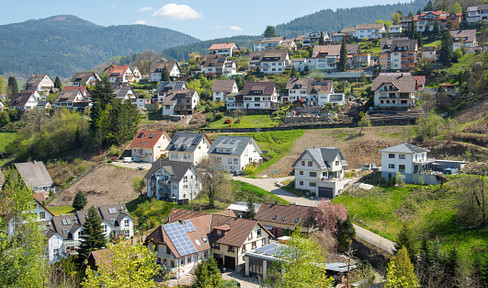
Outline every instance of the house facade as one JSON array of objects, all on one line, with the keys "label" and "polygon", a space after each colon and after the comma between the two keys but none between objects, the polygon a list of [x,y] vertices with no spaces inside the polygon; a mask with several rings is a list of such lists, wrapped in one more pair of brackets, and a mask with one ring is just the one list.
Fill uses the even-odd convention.
[{"label": "house facade", "polygon": [[215,43],[210,46],[208,50],[209,50],[209,54],[225,55],[231,57],[232,57],[235,52],[240,50],[238,45],[235,43]]},{"label": "house facade", "polygon": [[279,94],[275,82],[245,82],[242,92],[243,106],[244,109],[261,110],[276,110],[278,106],[279,101],[278,100]]},{"label": "house facade", "polygon": [[286,205],[262,203],[256,212],[255,219],[261,223],[264,227],[270,231],[277,237],[285,235],[289,235],[298,227],[300,227],[302,233],[310,234],[317,229],[314,224],[315,223],[314,216],[314,207],[298,205]]},{"label": "house facade", "polygon": [[466,20],[468,24],[472,24],[486,20],[488,20],[488,4],[480,4],[482,5],[468,7],[467,10],[467,16]]},{"label": "house facade", "polygon": [[200,100],[200,98],[196,90],[192,89],[187,89],[189,90],[180,90],[175,92],[175,105],[173,109],[175,113],[175,114],[184,115],[188,115],[193,114]]},{"label": "house facade", "polygon": [[436,48],[435,46],[431,46],[429,47],[422,47],[421,50],[421,58],[428,61],[433,62],[437,61],[438,57],[437,56]]},{"label": "house facade", "polygon": [[23,86],[24,90],[31,90],[36,91],[41,95],[46,95],[50,93],[50,92],[54,87],[54,83],[50,77],[46,74],[37,74],[29,77],[29,79],[25,82]]},{"label": "house facade", "polygon": [[101,79],[97,73],[95,72],[79,72],[81,73],[76,73],[71,79],[72,86],[76,87],[89,86],[93,86],[99,81],[101,81]]},{"label": "house facade", "polygon": [[150,68],[151,78],[151,82],[155,82],[162,81],[162,73],[165,67],[171,79],[172,78],[173,79],[181,76],[181,71],[177,61],[158,61],[152,63]]},{"label": "house facade", "polygon": [[332,147],[325,148],[314,148],[305,150],[299,157],[292,166],[294,168],[295,182],[295,189],[306,190],[310,192],[310,194],[316,197],[323,197],[331,199],[339,194],[346,184],[344,173],[347,163],[340,150]]},{"label": "house facade", "polygon": [[23,90],[18,94],[13,96],[11,101],[9,103],[9,108],[19,110],[29,110],[36,109],[39,102],[42,101],[40,94],[37,91],[33,90]]},{"label": "house facade", "polygon": [[372,87],[372,91],[374,91],[374,106],[377,107],[402,108],[406,108],[414,106],[416,100],[417,84],[417,80],[409,73],[381,73],[373,80]]},{"label": "house facade", "polygon": [[152,163],[158,159],[163,155],[166,154],[166,148],[171,140],[167,133],[162,131],[140,131],[130,144],[132,155],[133,161],[138,162]]},{"label": "house facade", "polygon": [[65,107],[71,110],[76,108],[75,102],[76,103],[85,101],[85,100],[80,90],[62,90],[58,95],[55,101],[54,106],[56,108],[60,108]]},{"label": "house facade", "polygon": [[267,50],[276,49],[282,44],[283,40],[285,40],[284,37],[270,37],[268,38],[263,38],[262,40],[254,41],[253,46],[253,51],[256,52]]},{"label": "house facade", "polygon": [[228,59],[228,56],[220,54],[213,54],[209,55],[203,55],[200,65],[200,73],[207,75],[207,74],[216,75],[218,76],[223,75],[227,77],[236,73],[237,67],[235,61]]},{"label": "house facade", "polygon": [[218,79],[214,81],[212,88],[212,100],[216,102],[220,101],[223,102],[225,101],[225,96],[229,95],[230,94],[237,94],[238,92],[238,88],[235,80],[218,80]]},{"label": "house facade", "polygon": [[414,174],[419,175],[422,169],[424,163],[428,161],[427,154],[430,150],[406,143],[397,145],[381,150],[381,176],[387,180],[393,179],[399,171],[404,176],[404,180],[410,183],[416,180],[418,181],[418,176],[414,178]]},{"label": "house facade", "polygon": [[477,40],[476,37],[476,29],[468,29],[466,30],[456,30],[450,31],[450,33],[453,39],[453,51],[457,50],[458,49],[463,49],[468,53],[473,53],[475,52],[474,48],[478,46]]},{"label": "house facade", "polygon": [[109,82],[113,83],[120,82],[127,82],[132,83],[137,82],[137,80],[130,66],[126,65],[110,65],[104,69],[106,70],[104,71],[108,71],[109,77]]},{"label": "house facade", "polygon": [[[324,70],[328,71],[337,69],[337,65],[340,59],[340,55],[341,45],[318,45],[314,47],[311,57],[307,59],[306,63],[307,67],[310,71],[315,70]],[[352,57],[358,55],[360,51],[358,44],[347,44],[346,48],[349,61],[348,66],[352,66]]]},{"label": "house facade", "polygon": [[200,193],[202,184],[196,172],[195,167],[192,163],[186,162],[180,162],[160,159],[155,161],[145,177],[147,180],[147,196],[166,201],[178,202],[180,204],[185,204],[195,199]]},{"label": "house facade", "polygon": [[287,101],[294,103],[302,103],[308,106],[324,106],[329,103],[340,105],[344,105],[345,101],[345,96],[341,93],[334,93],[333,85],[333,81],[316,81],[312,78],[289,78],[286,88],[288,91],[288,96]]},{"label": "house facade", "polygon": [[354,35],[357,39],[379,39],[383,38],[383,35],[386,34],[386,30],[384,24],[382,23],[376,23],[372,24],[364,24],[356,25]]},{"label": "house facade", "polygon": [[462,13],[451,13],[440,10],[436,11],[425,11],[418,15],[414,16],[414,26],[417,32],[433,32],[437,21],[441,30],[446,29],[452,30],[450,29],[458,30],[463,19]]},{"label": "house facade", "polygon": [[176,134],[171,141],[166,149],[169,153],[169,160],[173,161],[186,162],[196,165],[203,159],[207,157],[208,151],[212,143],[208,137],[203,133],[194,133],[182,132]]},{"label": "house facade", "polygon": [[392,70],[396,71],[398,70],[409,71],[414,69],[417,61],[418,47],[417,40],[410,40],[407,38],[389,38],[391,39],[383,38],[380,47],[383,49],[379,55],[380,66],[383,71],[388,70]]},{"label": "house facade", "polygon": [[229,172],[243,170],[247,165],[260,163],[262,159],[262,152],[252,137],[229,136],[225,135],[219,135],[214,141],[208,152],[210,157],[214,157],[223,169]]},{"label": "house facade", "polygon": [[39,193],[46,194],[49,192],[54,190],[54,183],[47,169],[42,161],[32,161],[34,162],[16,163],[14,165],[15,169],[18,171],[24,183],[28,188],[32,189],[34,193]]}]

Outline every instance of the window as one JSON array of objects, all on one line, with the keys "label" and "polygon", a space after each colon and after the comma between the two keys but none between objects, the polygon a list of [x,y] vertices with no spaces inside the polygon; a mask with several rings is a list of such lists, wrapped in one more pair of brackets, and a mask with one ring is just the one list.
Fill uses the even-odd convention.
[{"label": "window", "polygon": [[305,166],[305,161],[302,160],[301,163],[302,166]]},{"label": "window", "polygon": [[184,183],[188,182],[188,176],[184,176],[183,181]]},{"label": "window", "polygon": [[316,183],[311,181],[309,183],[310,188],[311,187],[316,187]]},{"label": "window", "polygon": [[213,243],[212,246],[214,247],[211,247],[217,250],[220,250],[220,244],[216,243]]},{"label": "window", "polygon": [[262,246],[268,245],[267,244],[267,240],[269,239],[265,238],[263,239],[262,240]]},{"label": "window", "polygon": [[285,222],[287,220],[287,216],[283,216],[285,217],[282,217],[282,222]]},{"label": "window", "polygon": [[399,157],[399,159],[405,159],[406,156],[404,154],[400,154]]},{"label": "window", "polygon": [[233,246],[229,246],[228,248],[228,252],[230,253],[234,253],[234,247]]},{"label": "window", "polygon": [[339,161],[335,161],[335,165],[338,166],[339,166]]},{"label": "window", "polygon": [[257,245],[255,240],[253,243],[252,241],[252,247],[254,250],[257,246]]},{"label": "window", "polygon": [[234,163],[232,163],[237,165],[238,163],[238,160],[239,159],[235,158],[233,160]]},{"label": "window", "polygon": [[405,165],[399,165],[399,172],[405,172]]},{"label": "window", "polygon": [[257,237],[261,237],[261,229],[258,229],[257,232]]},{"label": "window", "polygon": [[299,181],[299,186],[303,186],[303,181]]},{"label": "window", "polygon": [[274,215],[272,219],[273,220],[277,220],[278,216],[279,215]]},{"label": "window", "polygon": [[390,159],[394,159],[395,158],[395,154],[390,154],[388,155]]},{"label": "window", "polygon": [[228,158],[228,164],[232,164],[232,158]]},{"label": "window", "polygon": [[308,161],[308,166],[311,167],[312,167],[313,163],[312,165],[312,161]]},{"label": "window", "polygon": [[317,173],[315,172],[311,172],[313,171],[309,172],[309,176],[312,177],[316,177],[317,175]]},{"label": "window", "polygon": [[40,219],[45,219],[45,212],[43,211],[44,212],[40,212]]},{"label": "window", "polygon": [[389,164],[388,167],[390,169],[394,169],[395,168],[395,164]]},{"label": "window", "polygon": [[299,175],[303,175],[304,173],[303,172],[305,171],[300,170],[299,173]]}]

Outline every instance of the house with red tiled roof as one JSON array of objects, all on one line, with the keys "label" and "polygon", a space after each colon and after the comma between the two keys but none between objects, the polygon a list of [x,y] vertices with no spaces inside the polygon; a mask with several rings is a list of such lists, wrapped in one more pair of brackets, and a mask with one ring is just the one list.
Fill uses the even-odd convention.
[{"label": "house with red tiled roof", "polygon": [[173,274],[176,278],[186,275],[201,261],[212,255],[217,261],[219,265],[239,272],[244,270],[245,263],[243,257],[245,252],[267,245],[273,234],[257,221],[218,214],[200,214],[192,215],[188,218],[183,215],[178,219],[172,217],[171,221],[155,229],[146,239],[146,246],[156,251],[157,263],[166,271]]},{"label": "house with red tiled roof", "polygon": [[454,30],[458,30],[463,19],[462,13],[451,13],[440,10],[436,11],[425,11],[418,15],[414,15],[414,23],[416,31],[421,32],[433,32],[437,21],[441,30],[445,29]]},{"label": "house with red tiled roof", "polygon": [[167,133],[163,131],[140,131],[137,135],[133,140],[130,145],[132,153],[132,157],[133,161],[138,162],[142,162],[151,163],[155,161],[165,154],[166,150],[165,150],[171,140]]},{"label": "house with red tiled roof", "polygon": [[377,107],[402,108],[408,108],[413,106],[416,100],[417,86],[417,80],[409,73],[380,73],[373,81],[371,89],[374,91],[374,106]]},{"label": "house with red tiled roof", "polygon": [[109,78],[109,82],[113,83],[120,82],[124,83],[125,82],[133,83],[138,81],[137,76],[136,78],[132,69],[129,65],[113,65],[113,64],[106,67],[104,71],[108,71]]},{"label": "house with red tiled roof", "polygon": [[233,43],[215,43],[210,46],[208,50],[209,50],[209,54],[225,55],[231,57],[232,57],[234,52],[240,50],[239,46],[235,43],[231,42]]}]

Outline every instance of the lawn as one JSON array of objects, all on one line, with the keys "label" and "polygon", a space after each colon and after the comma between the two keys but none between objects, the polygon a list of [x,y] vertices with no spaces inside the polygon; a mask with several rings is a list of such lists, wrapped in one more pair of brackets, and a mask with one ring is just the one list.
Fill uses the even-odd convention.
[{"label": "lawn", "polygon": [[7,146],[15,140],[16,134],[17,133],[13,133],[4,132],[0,133],[0,151],[5,151]]},{"label": "lawn", "polygon": [[332,201],[342,203],[349,211],[352,221],[393,241],[401,228],[403,221],[411,224],[420,238],[424,236],[433,241],[438,239],[441,245],[441,249],[456,246],[463,257],[470,257],[471,250],[475,247],[483,247],[488,248],[488,230],[464,227],[459,224],[457,216],[457,206],[459,202],[459,190],[468,179],[466,175],[452,176],[449,181],[441,187],[440,185],[406,185],[402,187],[392,187],[386,188],[376,187],[369,191],[356,188],[350,188],[343,194]]},{"label": "lawn", "polygon": [[[273,119],[268,115],[247,115],[240,118],[240,123],[234,123],[238,118],[228,117],[226,116],[219,120],[212,122],[207,128],[215,129],[228,128],[257,128],[274,127],[278,125],[282,121],[279,119]],[[232,124],[226,124],[224,123],[226,119],[232,119]]]},{"label": "lawn", "polygon": [[436,49],[440,49],[442,41],[441,40],[437,40],[435,41],[434,41],[426,43],[424,42],[423,48],[424,47],[436,47]]},{"label": "lawn", "polygon": [[72,206],[66,205],[63,205],[59,206],[47,207],[49,211],[55,215],[56,216],[58,216],[66,214],[72,214],[74,213],[74,209]]},{"label": "lawn", "polygon": [[236,180],[232,180],[232,188],[235,193],[236,201],[242,201],[246,202],[246,197],[247,197],[245,192],[251,192],[257,197],[256,202],[261,203],[273,203],[277,202],[284,205],[290,204],[289,202],[279,197],[268,191],[253,185],[240,181]]}]

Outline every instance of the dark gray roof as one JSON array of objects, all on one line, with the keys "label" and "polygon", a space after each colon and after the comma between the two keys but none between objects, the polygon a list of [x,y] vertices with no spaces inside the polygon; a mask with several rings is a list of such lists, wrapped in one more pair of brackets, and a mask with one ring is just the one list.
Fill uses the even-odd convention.
[{"label": "dark gray roof", "polygon": [[53,181],[46,168],[42,161],[33,161],[35,162],[17,163],[15,164],[15,168],[18,170],[23,180],[27,187],[33,187],[31,188],[41,187],[39,188],[45,187],[49,187],[53,185]]},{"label": "dark gray roof", "polygon": [[103,220],[111,224],[111,226],[117,226],[121,224],[120,222],[125,216],[129,216],[130,217],[126,207],[125,204],[115,204],[113,205],[108,205],[99,207],[98,210]]},{"label": "dark gray roof", "polygon": [[82,97],[83,97],[80,91],[78,90],[62,90],[58,96],[56,98],[55,102],[73,102],[75,101],[78,94]]},{"label": "dark gray roof", "polygon": [[135,97],[135,94],[131,86],[128,82],[117,82],[111,84],[114,92],[115,98],[119,99],[123,99],[126,98],[129,92],[132,91],[133,97]]},{"label": "dark gray roof", "polygon": [[147,179],[151,178],[156,172],[162,169],[166,172],[171,175],[171,181],[180,182],[183,177],[190,168],[194,170],[194,164],[187,162],[181,162],[165,160],[159,159],[153,163],[151,168],[144,177]]},{"label": "dark gray roof", "polygon": [[412,144],[406,143],[402,143],[397,145],[380,150],[380,152],[398,153],[411,154],[430,152],[430,150],[419,147]]},{"label": "dark gray roof", "polygon": [[194,133],[182,132],[176,134],[171,141],[166,149],[166,150],[171,151],[189,152],[193,152],[197,149],[198,145],[206,136],[204,133]]},{"label": "dark gray roof", "polygon": [[[256,143],[253,138],[254,137],[233,136],[219,135],[213,143],[209,150],[208,154],[224,154],[240,156],[244,151],[248,144],[250,143],[255,146],[256,150],[261,154],[261,151]],[[230,149],[230,153],[219,152],[219,148]]]},{"label": "dark gray roof", "polygon": [[75,232],[76,228],[80,227],[77,216],[75,215],[64,215],[60,216],[55,216],[52,218],[53,230],[58,234],[64,239],[72,239],[73,237],[73,233]]},{"label": "dark gray roof", "polygon": [[186,82],[182,81],[161,81],[158,86],[157,91],[159,93],[164,92],[168,92],[178,90],[182,90],[187,89],[186,84]]},{"label": "dark gray roof", "polygon": [[326,168],[330,168],[332,167],[331,163],[337,158],[341,161],[341,166],[346,166],[348,165],[341,151],[333,147],[328,147],[324,148],[314,148],[305,150],[295,162],[292,166],[293,168],[307,152],[309,153],[314,161],[318,164],[321,169]]}]

